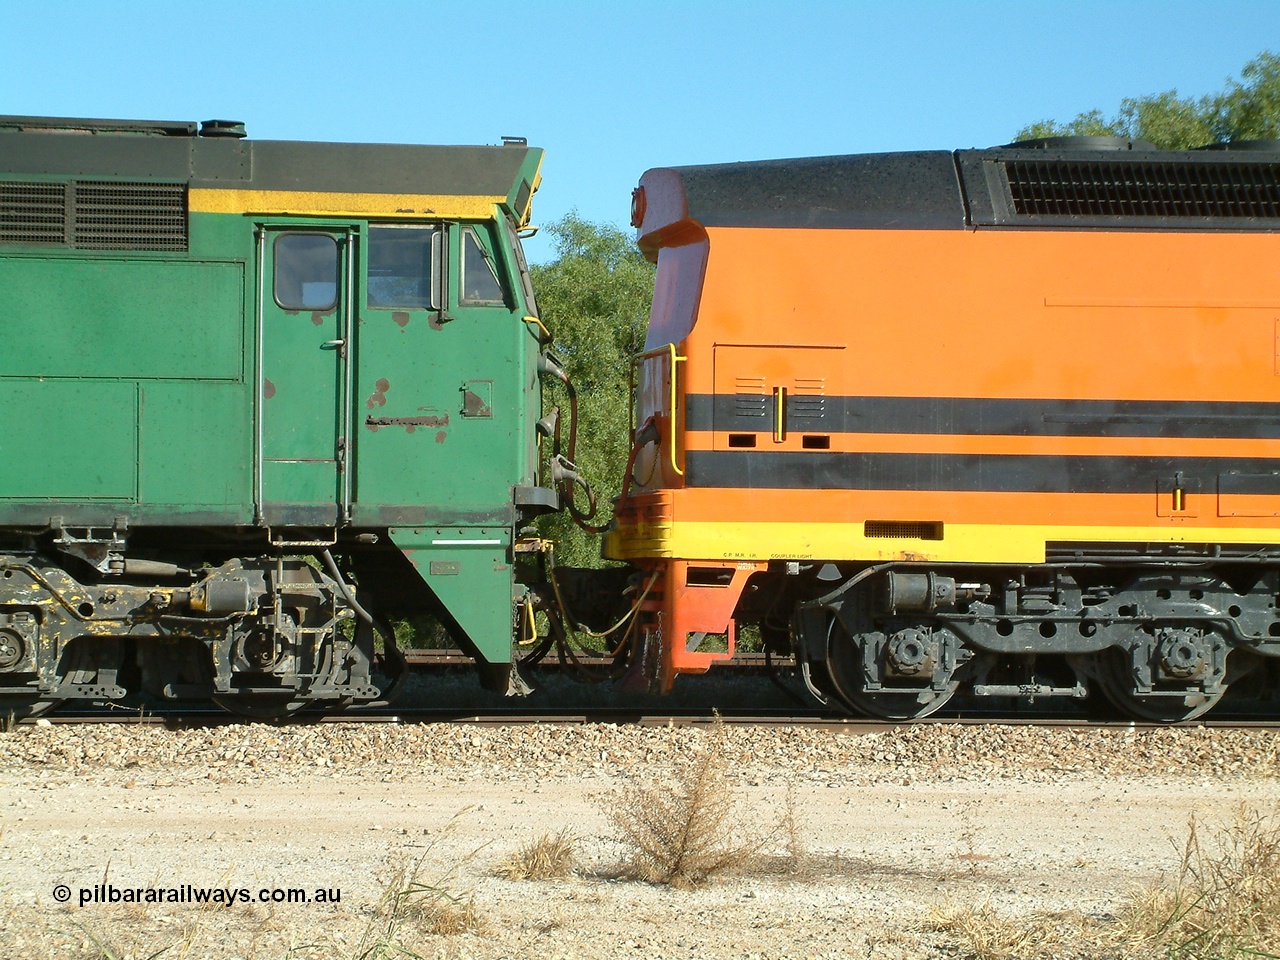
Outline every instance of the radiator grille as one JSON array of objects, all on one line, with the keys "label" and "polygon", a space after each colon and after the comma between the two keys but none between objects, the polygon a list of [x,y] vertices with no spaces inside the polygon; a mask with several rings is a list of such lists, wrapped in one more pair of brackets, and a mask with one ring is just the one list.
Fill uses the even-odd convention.
[{"label": "radiator grille", "polygon": [[63,184],[38,182],[32,183],[0,182],[0,243],[62,244],[66,242],[65,224],[66,218],[65,190]]},{"label": "radiator grille", "polygon": [[1016,215],[1035,215],[1133,217],[1280,218],[1280,163],[1220,163],[1123,161],[1010,160],[1003,163]]},{"label": "radiator grille", "polygon": [[76,183],[75,188],[74,246],[81,249],[112,249],[186,251],[187,245],[186,186],[140,183]]},{"label": "radiator grille", "polygon": [[864,537],[869,538],[892,538],[930,540],[943,540],[943,523],[939,521],[875,521],[869,520],[864,522]]},{"label": "radiator grille", "polygon": [[188,247],[187,190],[184,184],[97,182],[0,182],[0,243],[65,245],[76,249],[186,251]]}]

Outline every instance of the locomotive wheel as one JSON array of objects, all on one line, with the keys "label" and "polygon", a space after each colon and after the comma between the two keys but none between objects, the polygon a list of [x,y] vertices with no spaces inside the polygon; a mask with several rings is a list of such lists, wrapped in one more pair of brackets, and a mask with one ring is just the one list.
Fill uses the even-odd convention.
[{"label": "locomotive wheel", "polygon": [[290,692],[278,696],[274,695],[256,694],[245,696],[216,696],[212,698],[214,703],[229,713],[248,719],[263,720],[271,720],[287,718],[299,712],[312,703],[310,700],[294,698]]},{"label": "locomotive wheel", "polygon": [[1217,705],[1225,693],[1226,684],[1216,693],[1204,696],[1191,694],[1185,697],[1145,694],[1135,690],[1126,656],[1121,650],[1109,649],[1101,652],[1094,662],[1094,679],[1105,698],[1125,716],[1137,720],[1171,724],[1197,719]]},{"label": "locomotive wheel", "polygon": [[30,695],[9,695],[0,697],[0,723],[6,723],[11,717],[14,721],[42,716],[64,703],[63,699],[45,699],[36,694]]},{"label": "locomotive wheel", "polygon": [[[50,712],[65,703],[65,699],[44,697],[34,692],[30,694],[19,694],[0,697],[0,722],[7,721],[10,716],[15,720],[35,718]],[[81,642],[73,642],[66,647],[56,669],[56,677],[60,683],[70,678],[74,683],[79,681],[78,673],[85,670],[96,671],[89,647]]]},{"label": "locomotive wheel", "polygon": [[309,705],[310,701],[285,697],[267,697],[260,694],[247,697],[240,696],[218,697],[212,698],[214,703],[229,713],[248,719],[261,720],[274,720],[287,718],[296,714]]},{"label": "locomotive wheel", "polygon": [[864,655],[864,641],[850,635],[837,618],[832,618],[828,631],[827,667],[834,694],[850,708],[869,717],[891,721],[912,721],[928,717],[943,707],[956,692],[960,682],[952,677],[943,691],[934,690],[928,683],[895,687],[896,692],[870,691],[865,690]]}]

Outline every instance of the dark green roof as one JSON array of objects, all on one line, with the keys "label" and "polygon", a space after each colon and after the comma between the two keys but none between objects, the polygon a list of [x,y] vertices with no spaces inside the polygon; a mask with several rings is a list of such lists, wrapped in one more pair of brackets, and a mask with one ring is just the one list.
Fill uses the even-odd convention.
[{"label": "dark green roof", "polygon": [[79,178],[140,181],[189,182],[193,187],[361,193],[516,196],[520,182],[535,177],[542,150],[521,144],[497,146],[449,146],[252,140],[197,135],[198,124],[184,122],[97,120],[61,118],[0,117],[0,176]]}]

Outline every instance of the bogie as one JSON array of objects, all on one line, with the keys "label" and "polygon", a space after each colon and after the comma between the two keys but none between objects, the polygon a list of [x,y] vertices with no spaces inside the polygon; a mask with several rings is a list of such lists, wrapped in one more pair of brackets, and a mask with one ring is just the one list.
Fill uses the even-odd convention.
[{"label": "bogie", "polygon": [[1104,697],[1126,716],[1147,721],[1172,722],[1196,719],[1220,703],[1231,684],[1269,658],[1280,658],[1280,646],[1272,635],[1280,570],[1262,567],[1243,577],[1235,567],[1176,568],[1152,572],[1137,568],[935,568],[870,569],[820,598],[801,603],[793,623],[797,657],[812,671],[821,666],[830,678],[830,690],[847,708],[889,719],[917,719],[938,711],[958,691],[975,697],[1036,699]]},{"label": "bogie", "polygon": [[[309,705],[329,706],[373,701],[382,694],[371,675],[373,655],[372,630],[347,628],[358,616],[345,596],[350,590],[298,556],[227,561],[219,566],[185,570],[163,581],[146,582],[137,577],[79,579],[62,564],[41,554],[0,556],[0,614],[7,618],[9,643],[16,647],[14,624],[22,624],[20,655],[7,657],[9,669],[0,668],[0,677],[11,677],[10,688],[25,677],[30,693],[9,692],[16,707],[28,713],[63,701],[119,702],[142,692],[160,701],[212,700],[235,712],[259,718],[292,712]],[[136,681],[131,689],[121,684],[126,677]]]}]

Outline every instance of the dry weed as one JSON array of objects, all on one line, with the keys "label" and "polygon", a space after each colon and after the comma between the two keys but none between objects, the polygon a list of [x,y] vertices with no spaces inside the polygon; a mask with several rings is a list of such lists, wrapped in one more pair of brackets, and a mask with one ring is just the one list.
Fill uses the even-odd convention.
[{"label": "dry weed", "polygon": [[932,909],[925,922],[927,930],[945,935],[955,942],[964,955],[975,960],[1027,960],[1040,956],[1063,955],[1064,950],[1076,956],[1087,938],[1086,929],[1090,924],[1077,911],[1012,917],[1001,916],[989,903],[958,905],[948,903]]},{"label": "dry weed", "polygon": [[754,857],[751,865],[752,871],[765,875],[781,875],[799,879],[813,874],[834,863],[832,858],[817,858],[812,855],[802,835],[798,816],[794,781],[790,781],[787,786],[778,820],[774,828],[758,845],[763,848],[766,843],[772,843],[771,853],[761,853]]},{"label": "dry weed", "polygon": [[471,808],[467,807],[455,814],[440,834],[414,859],[401,855],[390,860],[382,879],[383,893],[351,957],[355,960],[384,960],[417,956],[413,949],[419,935],[452,936],[465,933],[481,934],[485,932],[484,920],[475,903],[473,893],[462,893],[455,890],[457,874],[463,866],[474,858],[481,847],[451,862],[444,870],[424,880],[425,863],[440,839],[449,835],[457,821]]},{"label": "dry weed", "polygon": [[801,834],[797,814],[797,805],[794,779],[788,783],[780,826],[784,844],[784,855],[792,872],[797,872],[809,858],[809,851]]},{"label": "dry weed", "polygon": [[[92,960],[153,960],[180,944],[177,940],[155,950],[153,946],[143,946],[139,941],[139,934],[135,930],[133,940],[127,944],[114,942],[108,939],[105,934],[80,926],[84,939],[80,947],[86,951],[86,956]],[[186,943],[191,944],[189,938]]]},{"label": "dry weed", "polygon": [[569,876],[576,867],[575,847],[576,838],[567,828],[555,833],[547,833],[526,844],[502,860],[495,869],[495,875],[511,880],[535,880],[558,879]]},{"label": "dry weed", "polygon": [[1119,938],[1126,948],[1147,947],[1177,960],[1231,960],[1238,958],[1280,957],[1280,819],[1242,806],[1232,823],[1214,832],[1207,841],[1201,839],[1201,829],[1193,814],[1174,883],[1149,886],[1135,894],[1121,912]]},{"label": "dry weed", "polygon": [[718,718],[694,757],[676,768],[669,779],[631,781],[618,796],[610,798],[606,810],[631,853],[622,867],[623,876],[684,888],[699,886],[716,874],[750,861],[753,847],[738,837],[737,805],[727,775],[729,763],[724,725]]},{"label": "dry weed", "polygon": [[[456,892],[451,889],[457,870],[470,856],[452,865],[443,874],[429,880],[422,879],[426,852],[416,860],[399,859],[390,865],[382,896],[374,912],[383,922],[374,946],[393,945],[406,925],[423,934],[449,936],[465,933],[481,933],[484,922],[474,902],[473,894]],[[373,952],[360,955],[375,957],[381,954]]]}]

